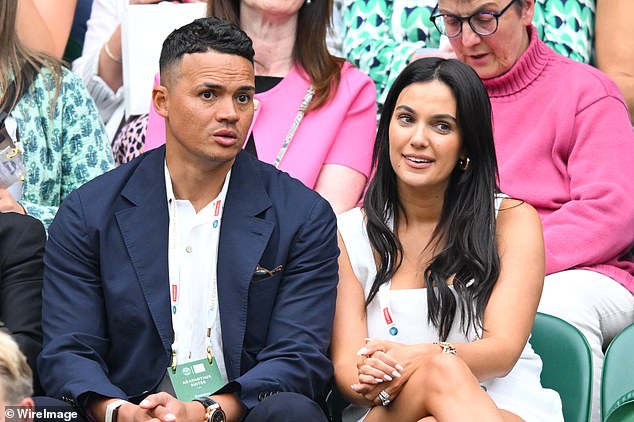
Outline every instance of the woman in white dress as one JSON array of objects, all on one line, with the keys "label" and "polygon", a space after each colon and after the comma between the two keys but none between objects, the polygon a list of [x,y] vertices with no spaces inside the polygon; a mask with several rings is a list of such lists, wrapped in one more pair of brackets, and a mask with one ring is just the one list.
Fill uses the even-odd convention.
[{"label": "woman in white dress", "polygon": [[402,71],[389,92],[380,121],[374,152],[375,175],[369,186],[363,205],[339,216],[340,277],[332,347],[336,386],[351,404],[344,412],[344,421],[563,421],[559,395],[540,386],[541,362],[528,343],[544,278],[544,249],[539,216],[529,204],[499,195],[489,99],[480,79],[471,68],[455,60],[428,58],[413,62]]}]

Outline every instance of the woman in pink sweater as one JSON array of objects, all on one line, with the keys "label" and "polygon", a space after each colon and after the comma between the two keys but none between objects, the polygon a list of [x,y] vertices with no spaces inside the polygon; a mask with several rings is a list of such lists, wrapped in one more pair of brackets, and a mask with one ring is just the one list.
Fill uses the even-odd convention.
[{"label": "woman in pink sweater", "polygon": [[546,277],[539,311],[556,315],[576,325],[586,336],[592,348],[595,365],[594,382],[593,420],[599,420],[598,398],[604,347],[623,328],[634,321],[634,265],[632,255],[634,240],[634,136],[625,103],[616,85],[600,71],[557,54],[537,38],[532,22],[535,0],[440,0],[431,18],[440,32],[448,36],[458,59],[472,66],[484,82],[492,103],[495,144],[499,167],[501,191],[526,201],[536,208],[542,220],[546,252]]}]

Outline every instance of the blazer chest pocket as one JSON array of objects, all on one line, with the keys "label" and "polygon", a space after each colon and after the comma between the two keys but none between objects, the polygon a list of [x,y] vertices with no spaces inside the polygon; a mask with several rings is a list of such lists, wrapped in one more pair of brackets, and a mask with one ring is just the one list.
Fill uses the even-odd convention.
[{"label": "blazer chest pocket", "polygon": [[249,291],[247,315],[247,327],[244,346],[249,353],[256,353],[264,347],[266,339],[274,305],[282,275],[283,274],[279,273],[272,276],[252,281],[249,286]]}]

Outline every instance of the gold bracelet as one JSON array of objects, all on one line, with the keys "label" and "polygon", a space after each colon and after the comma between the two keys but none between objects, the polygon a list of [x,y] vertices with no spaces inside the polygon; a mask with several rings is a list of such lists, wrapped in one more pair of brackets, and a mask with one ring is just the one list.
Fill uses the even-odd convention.
[{"label": "gold bracelet", "polygon": [[104,44],[104,50],[107,56],[113,61],[117,63],[121,63],[121,59],[114,56],[110,50],[107,42],[105,43]]},{"label": "gold bracelet", "polygon": [[441,347],[442,351],[441,353],[446,353],[456,355],[457,352],[455,347],[454,347],[452,343],[446,342],[434,342],[434,344],[436,344]]}]

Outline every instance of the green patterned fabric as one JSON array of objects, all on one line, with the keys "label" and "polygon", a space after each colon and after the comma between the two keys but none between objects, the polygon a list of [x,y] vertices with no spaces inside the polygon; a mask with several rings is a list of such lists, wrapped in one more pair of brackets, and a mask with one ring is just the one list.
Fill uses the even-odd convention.
[{"label": "green patterned fabric", "polygon": [[47,229],[62,201],[71,191],[113,167],[113,158],[108,139],[96,108],[81,79],[64,68],[62,84],[53,114],[51,116],[51,98],[55,91],[55,81],[53,75],[44,68],[12,111],[12,115],[17,123],[20,141],[24,148],[24,163],[27,170],[22,197],[20,202],[30,215],[41,220]]},{"label": "green patterned fabric", "polygon": [[379,109],[384,102],[389,87],[417,49],[424,47],[438,47],[440,36],[429,20],[429,18],[437,0],[344,0],[343,52],[347,59],[369,75],[376,85]]},{"label": "green patterned fabric", "polygon": [[563,55],[584,63],[590,63],[592,59],[594,40],[594,21],[596,6],[596,0],[536,0],[533,22],[537,29],[539,38],[556,51]]},{"label": "green patterned fabric", "polygon": [[[375,82],[377,89],[377,99],[380,109],[390,86],[417,49],[424,47],[438,48],[440,40],[440,35],[429,19],[437,0],[344,0],[343,50],[345,57],[370,76]],[[534,21],[540,38],[553,49],[561,54],[586,63],[590,62],[594,37],[594,22],[595,0],[536,0]]]}]

